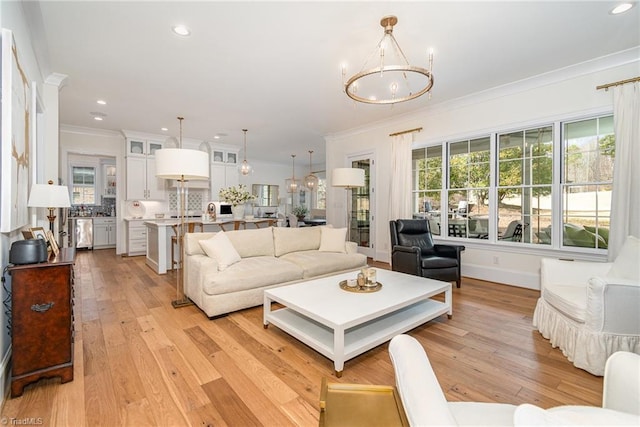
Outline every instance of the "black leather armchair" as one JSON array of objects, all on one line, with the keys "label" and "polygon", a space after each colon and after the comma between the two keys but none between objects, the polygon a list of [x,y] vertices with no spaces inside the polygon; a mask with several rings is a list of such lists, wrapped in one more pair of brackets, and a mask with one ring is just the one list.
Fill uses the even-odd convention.
[{"label": "black leather armchair", "polygon": [[461,252],[466,248],[461,245],[450,245],[434,244],[429,226],[428,220],[416,219],[401,219],[390,221],[390,227],[392,251],[392,270],[443,281],[455,282],[459,289],[461,282]]}]

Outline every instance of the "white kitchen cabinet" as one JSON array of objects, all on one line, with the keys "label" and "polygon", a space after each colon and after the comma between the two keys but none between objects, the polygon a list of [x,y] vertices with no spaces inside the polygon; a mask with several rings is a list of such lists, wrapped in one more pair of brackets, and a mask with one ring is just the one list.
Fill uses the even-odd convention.
[{"label": "white kitchen cabinet", "polygon": [[103,189],[103,197],[112,198],[116,198],[116,183],[117,185],[116,176],[116,165],[109,163],[105,163],[102,165]]},{"label": "white kitchen cabinet", "polygon": [[147,226],[143,223],[147,220],[142,220],[125,219],[125,223],[127,224],[127,230],[126,237],[127,247],[126,254],[129,256],[146,255],[147,243]]},{"label": "white kitchen cabinet", "polygon": [[223,147],[215,145],[212,147],[211,164],[211,198],[215,201],[220,200],[218,195],[220,189],[239,185],[238,157],[239,152],[236,148],[228,147]]},{"label": "white kitchen cabinet", "polygon": [[163,142],[145,140],[141,140],[128,138],[127,143],[126,174],[126,196],[128,200],[163,200],[166,198],[165,185],[165,180],[156,177],[155,151],[163,148]]},{"label": "white kitchen cabinet", "polygon": [[112,248],[116,246],[117,226],[116,218],[105,218],[97,217],[93,219],[93,249]]}]

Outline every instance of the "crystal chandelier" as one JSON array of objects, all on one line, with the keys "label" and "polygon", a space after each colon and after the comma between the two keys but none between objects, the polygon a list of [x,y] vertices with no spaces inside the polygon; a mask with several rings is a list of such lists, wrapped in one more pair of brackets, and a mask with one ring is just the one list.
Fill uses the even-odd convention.
[{"label": "crystal chandelier", "polygon": [[382,18],[380,24],[384,29],[384,35],[358,73],[354,75],[345,82],[346,66],[342,66],[342,73],[344,88],[347,95],[355,101],[371,104],[394,104],[414,99],[430,91],[434,82],[432,71],[433,55],[431,50],[428,55],[429,69],[411,65],[393,35],[393,28],[398,22],[397,17],[390,15]]},{"label": "crystal chandelier", "polygon": [[298,189],[299,184],[295,177],[295,159],[296,155],[292,153],[291,158],[292,156],[292,177],[288,179],[285,180],[285,186],[287,190],[288,193],[295,193]]},{"label": "crystal chandelier", "polygon": [[251,165],[247,162],[246,158],[247,148],[246,137],[247,129],[243,129],[244,135],[244,159],[240,166],[240,172],[243,176],[247,176],[253,172],[253,169]]},{"label": "crystal chandelier", "polygon": [[319,181],[317,176],[313,174],[312,169],[312,156],[313,150],[309,150],[310,161],[309,164],[309,175],[305,176],[303,180],[303,184],[308,190],[312,191],[317,188],[318,182]]}]

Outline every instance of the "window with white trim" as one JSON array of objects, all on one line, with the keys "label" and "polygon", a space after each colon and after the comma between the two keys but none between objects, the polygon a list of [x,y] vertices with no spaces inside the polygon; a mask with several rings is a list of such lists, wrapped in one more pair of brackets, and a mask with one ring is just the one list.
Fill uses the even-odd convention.
[{"label": "window with white trim", "polygon": [[[594,251],[607,249],[610,216],[615,140],[612,115],[604,115],[580,120],[561,122],[455,141],[447,141],[413,150],[413,188],[414,218],[428,218],[433,234],[455,239],[479,239],[488,243],[510,245],[519,244]],[[554,176],[554,170],[561,171],[560,176]]]}]

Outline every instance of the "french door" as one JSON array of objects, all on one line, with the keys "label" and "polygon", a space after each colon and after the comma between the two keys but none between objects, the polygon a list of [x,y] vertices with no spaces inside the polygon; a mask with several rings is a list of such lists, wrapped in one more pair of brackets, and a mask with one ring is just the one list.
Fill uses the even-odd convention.
[{"label": "french door", "polygon": [[352,189],[350,195],[351,199],[349,204],[350,208],[349,216],[350,240],[358,244],[358,252],[364,254],[369,257],[374,258],[374,209],[375,205],[374,194],[374,182],[375,163],[372,152],[362,155],[348,157],[350,167],[362,169],[365,171],[365,186]]}]

